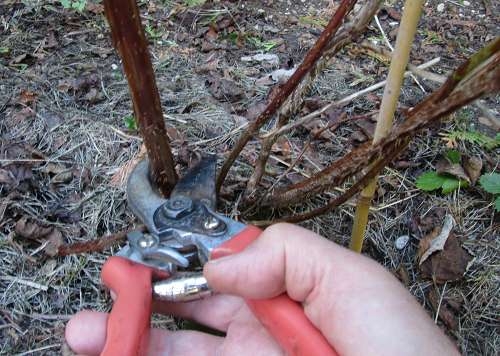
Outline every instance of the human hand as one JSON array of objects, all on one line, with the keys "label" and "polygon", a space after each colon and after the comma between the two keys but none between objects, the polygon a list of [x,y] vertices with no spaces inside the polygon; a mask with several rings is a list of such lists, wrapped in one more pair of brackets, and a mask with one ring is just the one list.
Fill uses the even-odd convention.
[{"label": "human hand", "polygon": [[[340,355],[458,355],[458,351],[426,314],[416,301],[400,284],[394,277],[374,261],[332,243],[309,231],[293,225],[279,224],[266,229],[258,240],[241,253],[209,262],[205,265],[204,273],[211,287],[220,293],[207,299],[188,303],[155,303],[155,311],[193,320],[226,333],[226,337],[219,337],[195,331],[172,331],[153,329],[150,334],[149,355],[283,355],[283,352],[246,306],[242,298],[262,299],[276,296],[286,291],[291,298],[303,304],[305,314],[322,333]],[[67,325],[66,338],[70,347],[79,354],[93,355],[101,353],[105,340],[107,314],[85,311],[74,316]]]}]

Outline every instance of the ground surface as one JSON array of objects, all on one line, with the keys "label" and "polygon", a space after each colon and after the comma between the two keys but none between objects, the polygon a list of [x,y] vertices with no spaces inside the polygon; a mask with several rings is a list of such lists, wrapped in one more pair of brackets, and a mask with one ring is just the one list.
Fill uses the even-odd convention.
[{"label": "ground surface", "polygon": [[[47,244],[63,238],[66,242],[82,241],[127,229],[137,223],[126,205],[123,185],[116,173],[137,154],[141,143],[136,131],[130,129],[131,105],[125,80],[100,7],[90,2],[82,13],[63,8],[58,1],[3,1],[0,5],[0,243],[0,354],[61,354],[64,324],[71,314],[84,308],[109,310],[110,297],[99,281],[100,266],[115,248],[99,253],[49,258]],[[330,1],[223,1],[201,7],[186,8],[181,1],[155,1],[140,3],[167,122],[180,170],[185,168],[193,152],[213,151],[225,154],[244,124],[260,109],[272,84],[267,75],[277,68],[289,68],[299,63],[335,7]],[[438,133],[475,128],[491,135],[495,131],[475,106],[454,115],[448,122],[427,131],[412,143],[408,152],[384,172],[369,225],[365,252],[395,273],[467,355],[496,355],[500,348],[499,323],[499,228],[490,197],[476,187],[446,195],[423,193],[415,188],[415,176],[432,167],[446,148]],[[430,70],[445,75],[486,42],[499,35],[499,5],[493,1],[441,1],[427,2],[412,54],[412,63],[420,64],[440,56],[442,60]],[[426,233],[442,223],[445,214],[451,214],[457,223],[456,233],[473,258],[463,279],[438,285],[422,277],[417,262],[417,244]],[[352,48],[343,50],[316,83],[305,111],[363,89],[385,78],[387,65],[373,56]],[[313,173],[368,138],[374,122],[367,120],[365,125],[347,124],[323,139],[313,142],[304,162],[287,179],[286,184]],[[352,223],[353,202],[342,208],[303,224],[339,243],[347,245]],[[221,203],[228,214],[239,216],[238,205],[233,204],[255,158],[255,145],[249,146],[230,175]],[[278,160],[288,163],[299,153],[311,127],[300,128],[275,147],[264,185],[272,183],[274,171],[283,169]],[[389,1],[378,17],[392,45],[401,11],[401,1]],[[485,172],[498,169],[498,150],[488,151],[476,145],[457,141],[459,151],[481,156]],[[363,115],[377,109],[382,90],[357,99],[344,108],[349,115]],[[406,79],[401,101],[402,107],[410,107],[426,96],[413,80]],[[243,62],[241,57],[263,52],[278,55],[279,64]],[[364,37],[382,48],[385,42],[374,21]],[[487,99],[485,103],[498,118],[499,97]],[[396,238],[409,234],[411,242],[401,250],[395,247]],[[317,207],[326,197],[320,197],[294,211]],[[418,80],[427,93],[438,85],[422,78]],[[166,317],[155,322],[171,328],[174,324]]]}]

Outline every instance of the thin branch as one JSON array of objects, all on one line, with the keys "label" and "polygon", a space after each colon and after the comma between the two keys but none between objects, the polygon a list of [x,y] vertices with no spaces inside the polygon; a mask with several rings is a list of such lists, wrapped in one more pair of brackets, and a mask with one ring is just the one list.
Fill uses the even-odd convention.
[{"label": "thin branch", "polygon": [[[291,117],[297,113],[303,106],[305,97],[310,93],[313,83],[317,77],[322,73],[336,53],[363,33],[377,11],[381,2],[380,0],[368,0],[365,4],[356,14],[353,19],[344,25],[337,35],[331,39],[321,58],[313,65],[313,67],[282,106],[279,113],[278,123],[275,129],[279,129],[286,125]],[[256,162],[254,171],[247,183],[245,194],[245,200],[250,200],[265,172],[265,167],[270,155],[272,147],[279,136],[271,136],[263,139],[259,156]]]},{"label": "thin branch", "polygon": [[[65,256],[75,254],[87,253],[96,252],[102,252],[106,249],[113,246],[118,244],[126,240],[127,235],[129,231],[123,231],[118,233],[105,236],[99,238],[84,242],[79,242],[70,244],[66,244],[62,245],[58,248],[57,256]],[[138,231],[145,232],[146,228],[143,224],[134,229],[134,231]]]},{"label": "thin branch", "polygon": [[[317,110],[285,126],[280,129],[272,131],[266,134],[261,136],[263,138],[282,135],[291,131],[297,127],[306,124],[311,121],[320,116],[327,111],[335,107],[339,107],[346,104],[359,97],[365,94],[376,90],[385,86],[386,82],[385,80],[375,84],[371,86],[349,95],[341,99],[326,105],[320,109]],[[423,64],[416,67],[420,69],[425,69],[430,67],[436,64],[440,61],[440,57],[437,57]],[[412,72],[408,71],[405,73],[405,77],[409,76]]]},{"label": "thin branch", "polygon": [[252,221],[251,223],[256,226],[268,226],[275,223],[283,222],[296,223],[308,220],[331,211],[335,209],[349,200],[356,194],[360,192],[369,182],[371,180],[378,175],[385,166],[399,155],[406,147],[409,141],[405,142],[403,141],[400,146],[394,145],[391,151],[386,152],[386,156],[374,163],[366,173],[343,194],[330,200],[326,205],[308,212],[294,215],[271,221]]},{"label": "thin branch", "polygon": [[[377,26],[382,34],[386,44],[392,53],[393,51],[394,53],[394,48],[391,44],[379,20],[378,16],[375,16],[375,19]],[[420,83],[416,77],[412,74],[409,75],[421,90],[423,93],[427,93],[425,89]]]},{"label": "thin branch", "polygon": [[[438,92],[430,96],[419,105],[420,109],[412,112],[413,117],[407,119],[410,123],[396,131],[389,140],[387,140],[373,150],[366,153],[366,160],[371,161],[383,152],[383,156],[371,165],[367,173],[347,190],[344,194],[331,200],[327,205],[306,213],[291,216],[271,221],[253,221],[252,224],[259,226],[267,226],[272,223],[283,222],[290,222],[295,223],[310,219],[333,210],[350,199],[367,185],[386,166],[405,150],[416,132],[424,128],[438,119],[475,100],[481,96],[494,93],[500,91],[500,54],[497,48],[496,53],[490,52],[492,58],[484,64],[484,57],[480,70],[476,72],[469,82],[459,87],[455,84],[456,91],[452,90],[450,96],[440,105]],[[469,60],[456,71],[461,72],[463,68],[469,66]],[[427,113],[424,109],[428,105],[433,105],[432,109]],[[496,38],[493,43],[498,42],[500,38]],[[443,105],[442,110],[435,111]]]},{"label": "thin branch", "polygon": [[161,103],[149,54],[147,43],[142,26],[139,11],[135,0],[104,0],[105,11],[111,30],[114,45],[120,55],[128,82],[134,108],[135,116],[146,147],[150,163],[151,178],[163,195],[168,196],[173,188],[177,180],[174,161],[163,118]]},{"label": "thin branch", "polygon": [[[329,123],[325,126],[312,135],[303,147],[301,151],[297,157],[288,167],[286,171],[281,174],[278,178],[274,180],[273,184],[262,194],[261,198],[253,203],[249,200],[248,203],[252,204],[247,210],[244,214],[258,206],[266,196],[270,194],[273,190],[285,176],[289,174],[301,160],[307,150],[310,146],[312,142],[320,137],[325,131],[330,130],[332,131],[337,128],[343,123],[351,120],[355,118],[347,118],[347,114],[343,113],[341,117],[337,120]],[[366,115],[363,115],[363,118],[366,118]]]},{"label": "thin branch", "polygon": [[222,185],[232,165],[244,147],[263,125],[266,122],[274,115],[281,106],[320,57],[333,36],[339,28],[348,12],[350,12],[357,0],[342,0],[336,12],[314,45],[309,51],[303,61],[294,73],[284,85],[280,88],[278,92],[264,110],[250,125],[248,129],[244,132],[224,163],[217,179],[217,191],[220,191]]},{"label": "thin branch", "polygon": [[[393,131],[390,137],[381,141],[379,145],[372,147],[371,143],[367,143],[350,152],[322,171],[303,181],[286,188],[286,191],[278,190],[264,200],[262,206],[285,206],[302,201],[342,183],[349,177],[366,167],[366,163],[372,161],[378,156],[387,150],[394,144],[407,137],[412,137],[420,130],[461,107],[484,95],[497,92],[500,88],[500,48],[496,48],[496,52],[492,52],[493,45],[492,43],[479,52],[489,52],[492,58],[488,59],[481,54],[482,62],[472,66],[469,61],[462,65],[452,76],[458,73],[465,73],[464,68],[475,69],[465,82],[447,82],[437,91],[421,102],[409,111],[407,119]],[[448,92],[448,96],[442,97],[442,91]],[[493,42],[500,43],[500,37]]]},{"label": "thin branch", "polygon": [[[447,77],[427,71],[416,66],[410,63],[408,63],[407,67],[412,73],[425,79],[430,80],[437,83],[442,84],[446,81]],[[375,45],[367,41],[363,41],[360,46],[370,51],[372,51],[386,58],[390,62],[393,56],[391,52],[381,47]]]}]

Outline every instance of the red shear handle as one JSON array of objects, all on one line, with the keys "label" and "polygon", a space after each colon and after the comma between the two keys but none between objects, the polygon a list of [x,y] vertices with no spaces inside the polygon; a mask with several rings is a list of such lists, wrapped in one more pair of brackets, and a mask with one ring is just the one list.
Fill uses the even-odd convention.
[{"label": "red shear handle", "polygon": [[[310,321],[306,316],[301,305],[289,298],[287,294],[283,294],[274,298],[266,300],[246,300],[247,305],[250,307],[254,314],[267,329],[288,355],[303,356],[336,356],[337,354],[332,347],[321,333]],[[210,258],[214,259],[239,252],[243,250],[261,234],[261,230],[252,226],[248,226],[245,230],[213,251]]]},{"label": "red shear handle", "polygon": [[137,264],[127,259],[119,257],[110,257],[104,265],[101,274],[104,284],[116,294],[116,299],[108,319],[106,342],[101,356],[136,356],[145,355],[147,351],[152,303],[152,286],[153,270],[143,265]]}]

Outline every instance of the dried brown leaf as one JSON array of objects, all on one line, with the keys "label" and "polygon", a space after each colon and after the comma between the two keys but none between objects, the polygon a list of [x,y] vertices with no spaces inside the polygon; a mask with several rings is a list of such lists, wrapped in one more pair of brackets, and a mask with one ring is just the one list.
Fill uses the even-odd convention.
[{"label": "dried brown leaf", "polygon": [[91,88],[84,96],[83,99],[91,104],[94,104],[100,101],[102,101],[103,97],[101,93],[95,88]]},{"label": "dried brown leaf", "polygon": [[31,108],[26,106],[17,111],[12,114],[11,118],[12,120],[10,126],[18,125],[27,119],[32,117],[35,116],[35,111]]},{"label": "dried brown leaf", "polygon": [[41,171],[47,174],[54,175],[56,175],[67,170],[67,168],[63,165],[51,162],[48,162],[41,170]]},{"label": "dried brown leaf", "polygon": [[63,239],[62,234],[58,229],[54,228],[53,228],[51,232],[46,238],[46,243],[43,249],[44,253],[50,257],[54,257],[58,255],[59,247],[63,245],[64,244],[64,240]]},{"label": "dried brown leaf", "polygon": [[27,217],[23,217],[16,222],[15,228],[15,232],[18,236],[35,241],[39,241],[47,236],[51,233],[54,228],[52,227],[44,227],[35,222],[30,221]]},{"label": "dried brown leaf", "polygon": [[443,227],[441,228],[437,227],[429,234],[422,239],[419,244],[419,250],[418,252],[420,260],[419,264],[421,265],[434,253],[443,249],[448,238],[452,230],[455,223],[451,215],[445,215],[444,220]]},{"label": "dried brown leaf", "polygon": [[212,76],[206,81],[209,91],[215,99],[223,101],[231,102],[238,101],[244,94],[242,89],[234,81],[229,79]]},{"label": "dried brown leaf", "polygon": [[55,227],[48,226],[47,227],[33,221],[26,217],[23,217],[16,222],[15,229],[16,235],[25,239],[43,244],[42,250],[49,256],[53,257],[53,256],[57,255],[58,248],[64,243],[62,233]]},{"label": "dried brown leaf", "polygon": [[211,42],[215,41],[218,37],[218,34],[216,30],[213,26],[210,26],[208,30],[205,34],[205,36],[204,36],[206,40]]},{"label": "dried brown leaf", "polygon": [[472,257],[461,245],[454,233],[450,233],[442,251],[439,251],[433,254],[420,265],[420,269],[424,278],[431,278],[434,282],[439,284],[456,281],[461,279],[466,271],[469,263],[471,261]]},{"label": "dried brown leaf", "polygon": [[368,137],[370,139],[372,139],[374,134],[375,130],[376,123],[375,123],[370,120],[357,120],[356,122],[355,120],[356,127],[357,126],[362,130],[364,135]]},{"label": "dried brown leaf", "polygon": [[436,169],[439,174],[448,174],[453,176],[461,180],[465,180],[469,183],[471,182],[463,167],[459,164],[454,164],[445,159],[440,159],[436,165]]},{"label": "dried brown leaf", "polygon": [[402,15],[401,14],[397,9],[393,7],[387,6],[386,8],[385,6],[385,11],[386,11],[389,17],[397,21],[401,20]]},{"label": "dried brown leaf", "polygon": [[489,118],[491,117],[480,116],[478,119],[478,122],[497,131],[500,131],[500,120],[499,120],[494,117]]},{"label": "dried brown leaf", "polygon": [[483,163],[480,157],[476,156],[472,157],[465,157],[463,167],[470,180],[473,185],[476,184],[477,181],[481,174],[482,166],[483,168]]},{"label": "dried brown leaf", "polygon": [[167,134],[171,142],[175,142],[179,144],[186,142],[186,139],[184,135],[177,129],[173,126],[166,125],[166,128]]},{"label": "dried brown leaf", "polygon": [[68,169],[68,170],[61,172],[57,174],[51,179],[51,183],[58,184],[64,183],[68,183],[72,181],[73,177],[73,173],[72,169]]},{"label": "dried brown leaf", "polygon": [[32,179],[33,177],[31,166],[22,164],[11,164],[6,166],[2,169],[0,169],[0,184],[3,184],[10,189],[16,186],[25,181]]},{"label": "dried brown leaf", "polygon": [[441,227],[437,226],[420,240],[418,248],[418,257],[420,261],[425,252],[428,251],[431,245],[432,241],[434,241],[441,231]]},{"label": "dried brown leaf", "polygon": [[33,104],[36,100],[38,96],[37,94],[29,90],[22,90],[18,98],[17,99],[17,104],[25,105],[29,105]]}]

